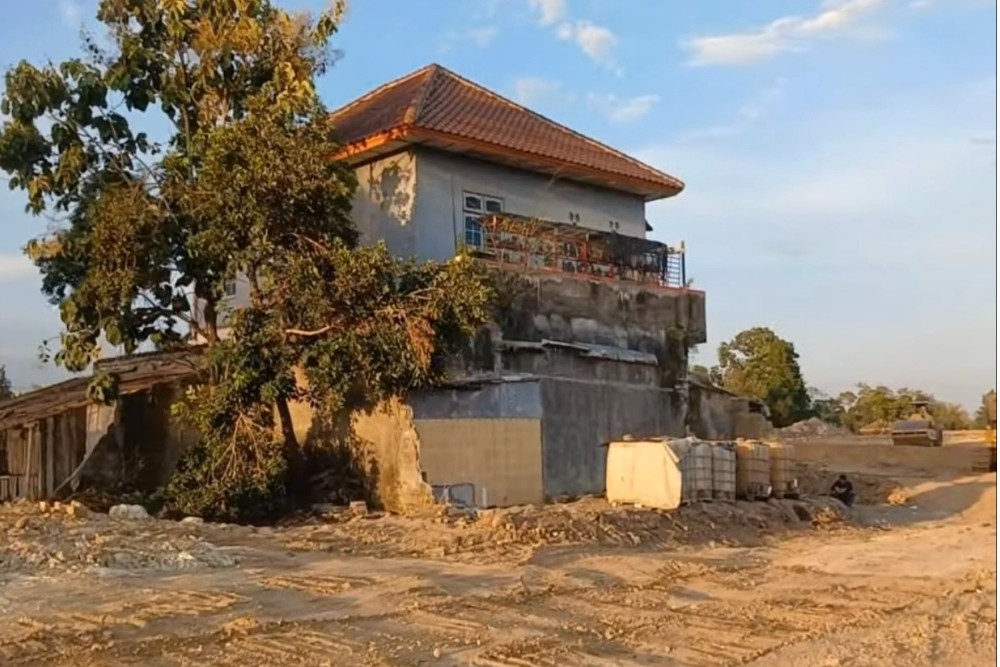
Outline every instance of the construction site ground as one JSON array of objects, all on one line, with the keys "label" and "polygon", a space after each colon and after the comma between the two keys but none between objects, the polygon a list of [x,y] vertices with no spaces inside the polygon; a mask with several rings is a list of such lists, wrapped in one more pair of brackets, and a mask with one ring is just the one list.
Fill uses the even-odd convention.
[{"label": "construction site ground", "polygon": [[[113,519],[76,506],[44,507],[29,502],[0,507],[0,665],[161,665],[306,666],[458,665],[599,667],[611,665],[809,667],[928,665],[977,666],[996,663],[996,473],[941,478],[912,471],[851,471],[862,503],[845,514],[833,501],[706,503],[667,513],[640,508],[613,508],[595,497],[539,508],[518,508],[469,516],[455,510],[412,519],[329,509],[276,527],[257,528],[147,519]],[[822,493],[839,470],[803,464],[799,471],[804,490]]]}]

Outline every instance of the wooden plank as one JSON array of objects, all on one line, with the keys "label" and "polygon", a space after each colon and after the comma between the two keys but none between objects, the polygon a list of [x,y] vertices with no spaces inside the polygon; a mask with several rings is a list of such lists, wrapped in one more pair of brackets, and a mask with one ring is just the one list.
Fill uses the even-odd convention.
[{"label": "wooden plank", "polygon": [[31,495],[30,480],[32,473],[32,459],[34,451],[34,432],[36,428],[36,424],[31,424],[27,427],[26,448],[26,452],[24,466],[24,471],[25,479],[29,481],[27,487],[22,493],[23,496],[33,500],[35,498]]},{"label": "wooden plank", "polygon": [[56,461],[56,418],[54,417],[48,417],[42,424],[41,435],[44,445],[44,450],[40,450],[40,454],[44,453],[40,461],[40,469],[43,475],[42,494],[48,496],[55,487],[54,480]]}]

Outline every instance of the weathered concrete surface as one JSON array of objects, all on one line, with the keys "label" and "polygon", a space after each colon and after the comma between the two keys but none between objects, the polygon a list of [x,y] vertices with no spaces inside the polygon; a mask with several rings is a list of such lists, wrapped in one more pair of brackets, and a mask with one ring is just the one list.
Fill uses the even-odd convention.
[{"label": "weathered concrete surface", "polygon": [[541,395],[538,380],[532,379],[524,381],[485,380],[481,383],[468,381],[459,386],[414,394],[407,399],[412,408],[415,420],[442,419],[450,418],[459,419],[538,419],[542,417]]},{"label": "weathered concrete surface", "polygon": [[544,499],[542,467],[541,419],[488,418],[484,419],[416,419],[415,425],[420,438],[421,465],[428,482],[433,485],[471,485],[475,505],[480,507],[505,506],[542,503]]},{"label": "weathered concrete surface", "polygon": [[704,292],[650,287],[624,282],[595,280],[554,273],[528,273],[510,281],[508,303],[504,304],[498,325],[505,340],[539,341],[546,338],[563,341],[599,344],[653,353],[662,359],[669,346],[668,331],[676,327],[687,332],[691,344],[705,343],[707,336]]},{"label": "weathered concrete surface", "polygon": [[606,451],[603,444],[626,435],[643,436],[652,435],[684,436],[684,420],[677,408],[674,394],[654,386],[599,382],[577,379],[547,377],[540,382],[543,411],[543,464],[545,492],[548,497],[602,493],[605,487],[606,467]]},{"label": "weathered concrete surface", "polygon": [[425,508],[434,502],[431,488],[422,476],[420,440],[414,423],[412,409],[399,401],[394,400],[369,412],[356,411],[351,417],[351,436],[347,441],[353,452],[356,464],[360,466],[374,489],[379,503],[384,509],[403,514],[411,513]]},{"label": "weathered concrete surface", "polygon": [[[346,417],[342,416],[333,424],[321,423],[309,405],[304,403],[290,403],[289,408],[294,432],[309,461],[318,466],[328,466],[344,477],[345,484],[360,486],[370,503],[387,510],[403,514],[416,512],[434,502],[431,487],[423,480],[420,459],[420,441],[414,424],[412,408],[397,399],[367,410],[359,410]],[[305,382],[304,374],[298,373],[298,382]]]},{"label": "weathered concrete surface", "polygon": [[751,401],[724,391],[691,382],[689,389],[689,407],[688,424],[696,437],[712,440],[722,440],[740,438],[767,438],[773,431],[772,426],[761,412],[752,411]]}]

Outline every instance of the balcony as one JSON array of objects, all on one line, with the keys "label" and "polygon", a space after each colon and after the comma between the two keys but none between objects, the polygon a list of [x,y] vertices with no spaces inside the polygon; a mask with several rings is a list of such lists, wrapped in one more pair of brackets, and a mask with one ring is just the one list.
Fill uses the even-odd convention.
[{"label": "balcony", "polygon": [[509,214],[489,214],[466,224],[464,242],[475,258],[506,268],[572,274],[577,276],[638,284],[650,287],[688,289],[684,243],[676,247],[650,240],[583,228],[575,225],[535,219]]}]

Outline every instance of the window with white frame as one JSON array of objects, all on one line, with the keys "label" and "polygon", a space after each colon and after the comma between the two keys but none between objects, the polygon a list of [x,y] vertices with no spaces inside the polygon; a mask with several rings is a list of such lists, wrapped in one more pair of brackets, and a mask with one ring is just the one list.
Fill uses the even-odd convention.
[{"label": "window with white frame", "polygon": [[232,297],[236,295],[237,291],[237,284],[235,280],[226,281],[224,285],[224,295],[227,297]]},{"label": "window with white frame", "polygon": [[462,205],[464,224],[464,240],[466,245],[471,247],[482,248],[485,242],[481,217],[485,215],[500,213],[504,212],[504,203],[501,198],[480,193],[465,191],[463,195]]}]

